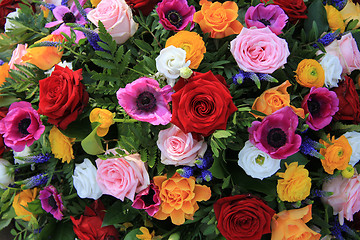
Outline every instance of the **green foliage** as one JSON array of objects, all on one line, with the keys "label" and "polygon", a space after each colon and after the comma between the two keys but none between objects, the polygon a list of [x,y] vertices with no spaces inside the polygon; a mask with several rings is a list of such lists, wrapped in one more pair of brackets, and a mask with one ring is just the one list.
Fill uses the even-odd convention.
[{"label": "green foliage", "polygon": [[112,206],[108,208],[103,221],[102,226],[102,227],[117,224],[119,223],[130,222],[136,218],[138,216],[139,212],[138,210],[131,207],[132,202],[125,203],[121,201],[116,201]]},{"label": "green foliage", "polygon": [[323,4],[321,0],[314,0],[310,5],[308,8],[308,15],[307,13],[308,18],[304,20],[304,29],[306,33],[308,36],[308,40],[310,41],[314,41],[318,39],[323,32],[327,32],[329,28],[328,24],[327,19],[326,11]]}]

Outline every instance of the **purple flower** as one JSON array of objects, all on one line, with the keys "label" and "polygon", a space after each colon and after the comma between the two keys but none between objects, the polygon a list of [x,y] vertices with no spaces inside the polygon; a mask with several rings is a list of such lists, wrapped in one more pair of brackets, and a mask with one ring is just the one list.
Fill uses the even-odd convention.
[{"label": "purple flower", "polygon": [[145,77],[141,77],[133,82],[126,85],[125,88],[120,88],[117,92],[117,98],[119,103],[124,109],[128,115],[137,120],[150,123],[153,125],[158,125],[160,124],[165,125],[169,123],[171,118],[171,113],[168,104],[171,100],[172,89],[170,85],[166,85],[166,86],[160,89],[159,84],[156,80],[149,78]]},{"label": "purple flower", "polygon": [[264,118],[262,122],[256,121],[252,122],[252,126],[248,130],[250,134],[249,138],[250,142],[256,146],[259,149],[270,155],[273,159],[284,159],[298,152],[301,144],[301,136],[294,133],[298,125],[298,117],[292,110],[288,105],[278,110]]},{"label": "purple flower", "polygon": [[5,145],[11,148],[17,152],[24,150],[25,146],[31,146],[35,140],[38,140],[44,131],[45,127],[42,123],[39,115],[36,110],[33,109],[30,103],[24,101],[12,103],[6,116],[6,117],[0,120],[0,134],[3,134],[4,141]]},{"label": "purple flower", "polygon": [[166,30],[180,31],[185,29],[187,25],[191,22],[191,26],[190,31],[194,26],[193,17],[196,11],[194,6],[188,6],[187,0],[164,0],[159,3],[156,10],[158,14],[160,19],[159,21],[163,26]]},{"label": "purple flower", "polygon": [[146,212],[151,216],[153,216],[158,212],[161,201],[159,195],[159,190],[157,186],[155,184],[151,183],[148,187],[137,194],[134,201],[132,205],[133,208],[140,209],[145,209]]},{"label": "purple flower", "polygon": [[44,189],[40,191],[39,198],[41,201],[41,205],[43,209],[47,212],[51,213],[55,219],[60,220],[62,220],[63,216],[62,210],[63,212],[65,208],[64,208],[62,200],[60,194],[59,194],[54,186],[51,185],[49,186],[44,187]]},{"label": "purple flower", "polygon": [[245,22],[248,28],[255,26],[255,27],[259,28],[263,28],[268,27],[271,31],[277,35],[281,34],[283,29],[287,23],[288,17],[282,9],[277,5],[268,5],[266,6],[262,3],[261,3],[254,7],[253,6],[249,7],[245,15]]},{"label": "purple flower", "polygon": [[309,114],[306,120],[306,124],[308,124],[310,128],[316,131],[321,129],[328,125],[332,120],[333,115],[338,111],[339,107],[339,100],[335,92],[331,91],[324,87],[318,88],[312,87],[309,93],[304,98],[302,102],[302,107],[304,110],[305,114]]}]

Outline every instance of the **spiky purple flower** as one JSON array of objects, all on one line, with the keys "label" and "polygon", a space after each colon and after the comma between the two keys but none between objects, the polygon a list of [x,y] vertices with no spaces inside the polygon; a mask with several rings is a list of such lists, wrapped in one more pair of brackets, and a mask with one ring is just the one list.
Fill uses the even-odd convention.
[{"label": "spiky purple flower", "polygon": [[41,201],[41,205],[43,209],[47,212],[51,213],[54,217],[54,218],[58,220],[62,220],[63,216],[64,206],[61,197],[61,195],[59,194],[54,186],[51,185],[49,186],[44,187],[44,189],[40,191],[39,198]]}]

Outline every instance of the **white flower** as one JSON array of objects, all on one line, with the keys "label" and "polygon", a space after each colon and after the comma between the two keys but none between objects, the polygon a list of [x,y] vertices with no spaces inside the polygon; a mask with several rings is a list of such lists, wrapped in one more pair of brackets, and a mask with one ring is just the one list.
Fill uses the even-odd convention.
[{"label": "white flower", "polygon": [[341,74],[343,70],[339,59],[337,56],[327,53],[320,62],[320,63],[323,68],[325,72],[325,86],[329,88],[336,87],[338,87],[338,82],[340,78],[341,80]]},{"label": "white flower", "polygon": [[[27,157],[31,155],[32,153],[31,149],[27,146],[25,146],[24,150],[20,152],[17,152],[13,151],[14,161],[15,164],[23,164],[27,162],[25,161],[18,159],[18,157]],[[35,169],[35,164],[32,164],[31,166],[31,170],[34,171]]]},{"label": "white flower", "polygon": [[190,60],[186,61],[186,51],[180,48],[177,48],[172,45],[166,48],[165,48],[160,51],[160,55],[155,59],[156,61],[156,66],[157,70],[167,78],[168,82],[169,85],[174,86],[176,79],[179,78],[180,74],[180,69],[184,67],[188,67],[191,63]]},{"label": "white flower", "polygon": [[352,149],[352,154],[350,158],[349,164],[353,166],[360,160],[360,133],[358,132],[352,131],[354,132],[348,132],[343,135],[347,138],[347,139]]},{"label": "white flower", "polygon": [[0,159],[0,188],[4,189],[10,184],[14,182],[14,178],[13,174],[10,173],[8,168],[6,166],[10,165],[10,164],[7,160],[3,159]]},{"label": "white flower", "polygon": [[238,164],[250,177],[261,179],[266,178],[271,176],[275,173],[280,169],[280,160],[271,158],[268,154],[260,150],[256,147],[248,140],[245,144],[244,148],[239,152],[239,159]]},{"label": "white flower", "polygon": [[96,180],[96,176],[97,170],[95,166],[93,165],[89,159],[85,158],[83,163],[80,164],[76,164],[76,165],[73,176],[73,184],[80,198],[90,198],[96,200],[101,197],[102,193],[100,189]]},{"label": "white flower", "polygon": [[6,21],[4,26],[5,32],[7,32],[11,29],[15,29],[16,27],[16,25],[11,22],[11,20],[19,16],[19,12],[20,8],[16,8],[16,11],[9,13],[6,17]]},{"label": "white flower", "polygon": [[[65,61],[61,62],[55,65],[58,65],[64,68],[67,67],[70,69],[73,69],[72,62],[68,62]],[[49,70],[45,72],[44,73],[48,75],[52,75],[50,74],[55,70],[55,66],[53,67]]]}]

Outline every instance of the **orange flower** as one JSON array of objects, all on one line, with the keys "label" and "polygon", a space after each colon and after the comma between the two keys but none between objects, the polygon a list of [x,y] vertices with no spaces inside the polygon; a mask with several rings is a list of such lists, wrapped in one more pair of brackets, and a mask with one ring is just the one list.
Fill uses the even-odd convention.
[{"label": "orange flower", "polygon": [[28,189],[24,190],[17,194],[14,198],[13,204],[12,205],[17,216],[25,216],[21,218],[25,221],[30,221],[32,213],[25,209],[26,208],[28,207],[28,203],[34,201],[36,197],[38,192],[38,188],[33,188],[35,189]]},{"label": "orange flower", "polygon": [[[269,89],[265,91],[257,98],[255,100],[253,104],[252,109],[263,113],[267,115],[269,115],[278,110],[286,106],[290,106],[293,110],[296,114],[302,118],[306,117],[305,116],[304,111],[302,108],[296,108],[290,105],[290,96],[287,91],[287,88],[292,85],[291,84],[287,79],[285,82],[278,86]],[[255,117],[264,118],[263,116],[258,116],[254,114]]]},{"label": "orange flower", "polygon": [[[26,62],[36,65],[38,67],[43,70],[47,70],[51,68],[56,64],[60,62],[62,57],[63,53],[59,47],[54,46],[48,47],[50,46],[45,46],[41,47],[38,47],[28,48],[26,53],[22,58],[23,61]],[[34,43],[36,44],[37,43],[46,41],[51,42],[60,42],[64,38],[60,35],[49,35]]]},{"label": "orange flower", "polygon": [[[343,134],[342,136],[335,140],[335,139],[334,135],[331,140],[331,144],[321,139],[318,141],[326,147],[320,149],[320,154],[324,156],[324,159],[321,159],[322,164],[325,171],[329,174],[333,174],[335,169],[343,170],[347,167],[350,160],[350,158],[352,154],[352,149],[347,139]],[[328,134],[328,138],[330,139],[330,134]]]},{"label": "orange flower", "polygon": [[4,63],[4,64],[0,66],[0,86],[5,82],[7,77],[10,77],[9,72],[10,68],[8,64],[9,63]]},{"label": "orange flower", "polygon": [[114,122],[113,117],[114,119],[114,113],[113,113],[106,109],[94,108],[91,112],[89,118],[90,118],[90,122],[97,122],[101,123],[97,129],[97,134],[99,137],[103,137],[104,136],[108,133],[109,129],[109,128]]},{"label": "orange flower", "polygon": [[340,29],[340,31],[342,34],[345,30],[345,24],[342,17],[341,13],[335,7],[331,5],[325,5],[324,7],[326,11],[327,15],[327,18],[329,26],[332,31],[337,31],[335,30]]},{"label": "orange flower", "polygon": [[158,212],[154,216],[156,219],[163,220],[170,216],[172,223],[176,225],[180,225],[184,223],[186,219],[193,219],[193,215],[199,208],[197,201],[207,201],[211,196],[211,191],[209,187],[197,184],[195,184],[195,177],[186,178],[182,177],[176,172],[171,178],[167,179],[166,175],[164,176],[157,176],[153,178],[155,185],[159,187],[160,193],[161,204]]},{"label": "orange flower", "polygon": [[200,0],[201,10],[195,13],[194,16],[193,21],[199,24],[201,28],[204,33],[210,33],[211,38],[223,38],[230,35],[235,34],[239,34],[243,27],[241,23],[236,20],[238,16],[238,7],[236,3],[232,1],[227,1],[223,3],[217,2],[213,2],[205,0]]},{"label": "orange flower", "polygon": [[311,210],[313,205],[309,205],[302,208],[289,210],[285,210],[273,216],[271,224],[272,233],[271,238],[273,240],[288,240],[292,239],[303,240],[316,240],[320,239],[321,235],[308,227],[306,223],[312,219],[312,214]]},{"label": "orange flower", "polygon": [[296,73],[295,78],[298,83],[303,86],[311,88],[312,87],[321,87],[324,85],[325,79],[325,74],[324,70],[320,64],[316,60],[312,59],[303,59],[298,65],[296,70],[295,73]]},{"label": "orange flower", "polygon": [[193,69],[197,69],[203,59],[204,55],[206,51],[205,43],[204,42],[200,35],[194,32],[191,32],[183,30],[185,31],[180,31],[176,34],[168,39],[166,42],[166,47],[173,45],[174,47],[181,48],[186,51],[186,61],[190,60],[191,62],[190,66],[189,67]]}]

